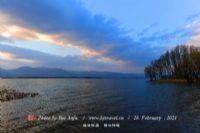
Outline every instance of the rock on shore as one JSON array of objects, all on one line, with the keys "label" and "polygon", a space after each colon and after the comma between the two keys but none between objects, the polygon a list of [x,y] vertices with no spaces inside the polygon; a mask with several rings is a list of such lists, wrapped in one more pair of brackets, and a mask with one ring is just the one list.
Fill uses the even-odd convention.
[{"label": "rock on shore", "polygon": [[3,102],[17,99],[21,99],[27,97],[34,97],[40,94],[36,93],[30,93],[20,92],[5,86],[1,87],[0,88],[0,102]]}]

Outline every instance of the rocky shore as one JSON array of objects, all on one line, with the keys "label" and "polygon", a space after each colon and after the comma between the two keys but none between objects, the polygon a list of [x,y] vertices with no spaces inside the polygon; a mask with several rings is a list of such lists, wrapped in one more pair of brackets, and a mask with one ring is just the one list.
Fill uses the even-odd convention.
[{"label": "rocky shore", "polygon": [[21,99],[27,97],[34,97],[40,94],[36,93],[30,93],[20,92],[5,86],[1,86],[3,87],[0,87],[0,102],[11,101],[9,100]]}]

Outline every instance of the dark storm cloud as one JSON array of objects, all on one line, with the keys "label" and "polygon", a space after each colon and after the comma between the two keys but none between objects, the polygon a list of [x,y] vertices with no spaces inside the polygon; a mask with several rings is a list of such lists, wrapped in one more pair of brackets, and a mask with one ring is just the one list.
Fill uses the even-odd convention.
[{"label": "dark storm cloud", "polygon": [[[73,44],[82,46],[98,51],[103,51],[103,56],[112,58],[116,60],[121,60],[129,62],[134,65],[143,67],[145,65],[152,59],[156,57],[162,53],[161,47],[151,47],[152,43],[157,43],[160,41],[166,41],[176,37],[176,35],[182,34],[181,31],[177,31],[170,33],[165,34],[153,35],[149,37],[142,37],[134,41],[132,37],[126,36],[125,29],[121,29],[115,20],[108,19],[101,15],[93,15],[87,10],[80,3],[75,0],[0,0],[0,13],[7,14],[5,15],[10,16],[12,23],[28,28],[36,30],[43,33],[52,34],[58,34],[62,36],[62,39],[66,39],[70,40]],[[153,24],[143,30],[140,34],[143,35],[151,29],[156,24]],[[188,34],[184,32],[186,37]]]},{"label": "dark storm cloud", "polygon": [[[125,30],[120,29],[116,21],[108,19],[101,15],[93,15],[81,5],[81,4],[74,0],[12,0],[0,0],[0,12],[5,14],[11,17],[13,23],[30,28],[38,30],[39,32],[53,34],[58,34],[62,35],[62,38],[66,38],[70,35],[69,39],[77,45],[86,45],[84,46],[97,51],[101,51],[104,50],[104,56],[110,57],[117,60],[122,60],[129,61],[140,64],[146,64],[145,59],[139,61],[140,56],[144,54],[150,53],[145,50],[150,49],[143,44],[139,44],[135,42],[129,37],[124,34]],[[83,41],[85,43],[79,43]]]}]

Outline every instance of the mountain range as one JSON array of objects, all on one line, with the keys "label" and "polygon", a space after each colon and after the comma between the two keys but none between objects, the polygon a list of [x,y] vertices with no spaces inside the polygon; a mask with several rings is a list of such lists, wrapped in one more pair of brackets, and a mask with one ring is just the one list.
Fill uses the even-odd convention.
[{"label": "mountain range", "polygon": [[144,76],[141,74],[126,73],[110,72],[89,71],[67,71],[62,69],[54,68],[50,68],[38,67],[34,68],[30,67],[19,67],[21,68],[13,69],[8,69],[10,70],[0,68],[0,77],[3,78],[139,78]]}]

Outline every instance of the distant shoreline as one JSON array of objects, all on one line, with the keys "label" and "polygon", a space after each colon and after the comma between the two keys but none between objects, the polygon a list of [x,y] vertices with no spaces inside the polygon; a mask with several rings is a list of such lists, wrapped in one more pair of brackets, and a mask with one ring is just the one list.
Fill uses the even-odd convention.
[{"label": "distant shoreline", "polygon": [[163,80],[153,81],[153,82],[166,83],[188,83],[187,80],[183,79],[166,79],[168,80]]},{"label": "distant shoreline", "polygon": [[2,79],[140,79],[145,77],[0,77]]},{"label": "distant shoreline", "polygon": [[[156,80],[150,81],[149,79],[149,82],[156,83],[178,83],[187,84],[191,83],[189,82],[185,79],[162,79],[160,80]],[[190,82],[193,83],[197,84],[200,82],[198,81],[194,82]]]}]

